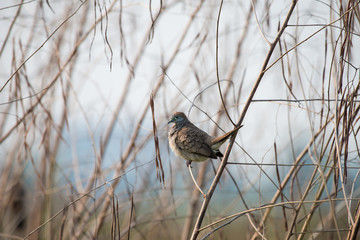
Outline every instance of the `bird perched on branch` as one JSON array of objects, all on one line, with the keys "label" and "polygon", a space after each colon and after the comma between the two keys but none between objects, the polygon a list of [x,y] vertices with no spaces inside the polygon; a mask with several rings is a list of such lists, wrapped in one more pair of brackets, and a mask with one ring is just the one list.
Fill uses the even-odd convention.
[{"label": "bird perched on branch", "polygon": [[187,166],[189,166],[192,161],[199,162],[207,160],[209,158],[215,159],[218,157],[223,157],[223,154],[219,150],[220,146],[231,136],[236,133],[238,129],[242,127],[242,125],[235,128],[229,132],[221,136],[217,137],[213,137],[209,135],[205,132],[197,127],[189,121],[185,114],[181,112],[175,112],[168,123],[175,123],[169,130],[168,134],[168,138],[170,146],[176,155],[180,156],[186,160],[187,160]]}]

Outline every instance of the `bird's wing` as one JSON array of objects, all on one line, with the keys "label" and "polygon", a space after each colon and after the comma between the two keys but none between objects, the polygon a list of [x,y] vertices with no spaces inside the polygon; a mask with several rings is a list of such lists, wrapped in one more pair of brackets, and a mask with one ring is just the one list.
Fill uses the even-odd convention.
[{"label": "bird's wing", "polygon": [[208,134],[199,129],[195,126],[191,126],[186,126],[184,127],[178,132],[177,137],[175,140],[177,145],[181,150],[186,151],[190,153],[196,154],[207,157],[212,158],[217,158],[216,154],[213,151],[210,146],[207,142],[211,142],[207,139],[211,138]]}]

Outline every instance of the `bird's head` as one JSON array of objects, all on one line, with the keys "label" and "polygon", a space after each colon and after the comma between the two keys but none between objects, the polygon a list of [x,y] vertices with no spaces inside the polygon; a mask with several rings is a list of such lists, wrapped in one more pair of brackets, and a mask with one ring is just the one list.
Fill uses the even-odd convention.
[{"label": "bird's head", "polygon": [[172,116],[169,122],[168,123],[168,124],[173,123],[175,123],[176,127],[180,127],[187,122],[188,122],[188,120],[186,116],[183,112],[175,112]]}]

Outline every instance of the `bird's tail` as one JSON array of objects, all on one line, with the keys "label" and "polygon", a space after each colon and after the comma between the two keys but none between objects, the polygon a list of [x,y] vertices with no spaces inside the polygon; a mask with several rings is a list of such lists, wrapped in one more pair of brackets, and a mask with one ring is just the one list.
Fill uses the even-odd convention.
[{"label": "bird's tail", "polygon": [[244,125],[241,125],[237,127],[227,133],[212,140],[211,148],[214,150],[218,150],[223,143],[239,129]]}]

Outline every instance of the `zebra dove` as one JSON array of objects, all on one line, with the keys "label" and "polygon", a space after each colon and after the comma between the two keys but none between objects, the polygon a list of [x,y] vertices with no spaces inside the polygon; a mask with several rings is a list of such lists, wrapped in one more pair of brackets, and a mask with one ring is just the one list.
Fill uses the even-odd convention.
[{"label": "zebra dove", "polygon": [[209,135],[205,132],[197,127],[189,121],[185,114],[181,112],[177,112],[172,115],[171,120],[167,123],[175,123],[169,130],[168,134],[168,138],[170,146],[176,155],[180,156],[186,160],[187,160],[187,166],[189,166],[192,161],[199,162],[207,160],[209,158],[215,159],[218,157],[222,157],[223,155],[219,150],[220,146],[231,136],[236,133],[238,129],[242,127],[242,125],[235,128],[229,132],[221,136],[217,137],[213,137]]}]

